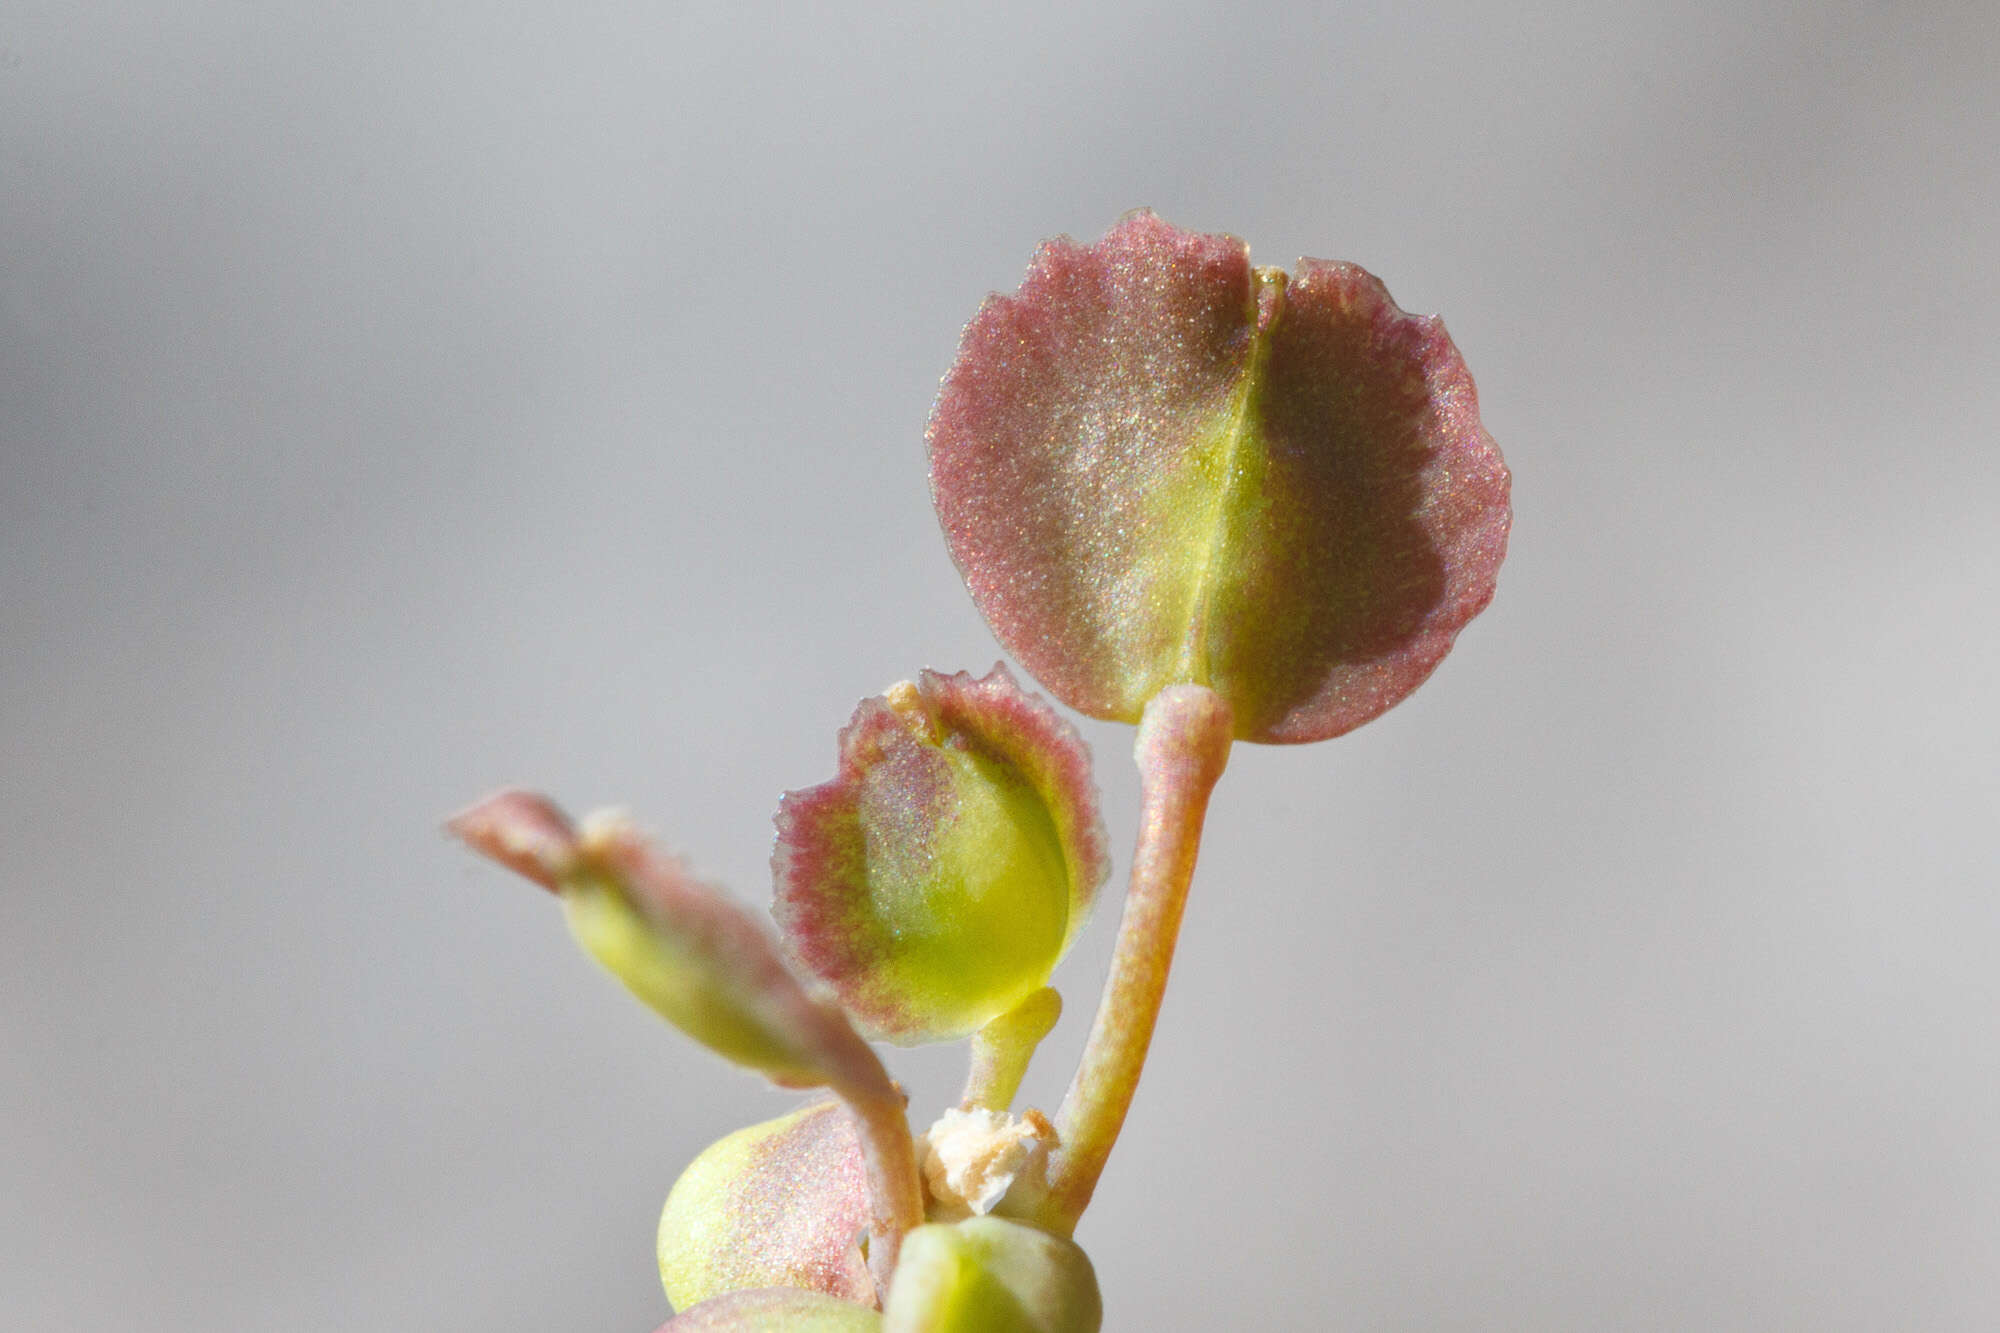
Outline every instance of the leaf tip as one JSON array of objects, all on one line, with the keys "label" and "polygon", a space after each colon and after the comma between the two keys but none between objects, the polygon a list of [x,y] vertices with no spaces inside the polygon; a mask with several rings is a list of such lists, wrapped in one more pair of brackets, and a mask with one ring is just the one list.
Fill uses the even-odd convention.
[{"label": "leaf tip", "polygon": [[455,814],[445,822],[444,829],[476,851],[554,893],[559,891],[560,881],[575,864],[579,851],[578,830],[566,814],[546,796],[523,789],[504,789]]}]

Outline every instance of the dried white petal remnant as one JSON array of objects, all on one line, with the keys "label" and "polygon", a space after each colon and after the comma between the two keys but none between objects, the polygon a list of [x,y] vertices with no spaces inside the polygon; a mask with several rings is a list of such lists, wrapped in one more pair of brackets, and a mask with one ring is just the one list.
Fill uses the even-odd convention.
[{"label": "dried white petal remnant", "polygon": [[919,1141],[922,1171],[933,1205],[929,1211],[933,1221],[954,1221],[991,1212],[1018,1178],[1041,1171],[1055,1136],[1047,1117],[1032,1109],[1020,1118],[989,1109],[947,1110]]}]

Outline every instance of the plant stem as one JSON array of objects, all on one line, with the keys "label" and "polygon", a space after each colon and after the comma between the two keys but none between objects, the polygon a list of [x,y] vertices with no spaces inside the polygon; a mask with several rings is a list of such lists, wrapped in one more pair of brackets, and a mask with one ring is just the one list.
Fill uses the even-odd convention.
[{"label": "plant stem", "polygon": [[904,1234],[924,1222],[922,1189],[902,1094],[885,1080],[887,1094],[875,1087],[840,1086],[835,1089],[848,1104],[854,1115],[863,1158],[871,1215],[868,1255],[869,1268],[876,1285],[878,1303],[887,1296]]},{"label": "plant stem", "polygon": [[1134,750],[1142,781],[1142,819],[1112,965],[1087,1044],[1055,1121],[1059,1143],[1048,1164],[1047,1192],[1035,1206],[1035,1221],[1066,1236],[1090,1201],[1135,1093],[1160,1009],[1197,854],[1202,825],[1211,792],[1226,765],[1232,737],[1232,710],[1222,697],[1200,684],[1165,688],[1146,705]]},{"label": "plant stem", "polygon": [[990,1021],[976,1033],[972,1041],[971,1065],[961,1104],[963,1110],[985,1109],[1008,1111],[1034,1052],[1058,1020],[1062,1007],[1060,995],[1053,988],[1043,987],[1006,1013]]}]

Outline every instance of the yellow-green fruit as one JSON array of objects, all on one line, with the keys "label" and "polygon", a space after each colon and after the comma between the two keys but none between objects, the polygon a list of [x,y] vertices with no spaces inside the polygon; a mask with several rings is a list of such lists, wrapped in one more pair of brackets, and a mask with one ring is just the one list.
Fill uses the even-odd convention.
[{"label": "yellow-green fruit", "polygon": [[904,793],[893,780],[863,784],[859,816],[871,869],[868,898],[853,909],[868,922],[875,937],[896,940],[898,948],[883,955],[870,982],[924,1012],[931,1026],[943,1031],[970,1032],[1042,987],[1062,949],[1071,903],[1068,875],[1053,820],[1037,794],[1011,770],[983,755],[941,749],[935,752],[936,806],[905,819]]},{"label": "yellow-green fruit", "polygon": [[879,1333],[883,1318],[871,1307],[791,1288],[769,1288],[721,1296],[692,1308],[669,1321],[658,1333]]},{"label": "yellow-green fruit", "polygon": [[687,1168],[665,1201],[658,1238],[658,1257],[665,1294],[678,1311],[729,1293],[777,1286],[811,1290],[849,1301],[872,1302],[873,1285],[856,1241],[868,1218],[864,1169],[853,1121],[843,1104],[829,1100],[733,1133],[708,1148]]},{"label": "yellow-green fruit", "polygon": [[866,1032],[903,1044],[967,1036],[1041,989],[1079,929],[1109,865],[1087,755],[1076,733],[1042,701],[1022,691],[1003,666],[983,678],[928,672],[860,705],[840,739],[840,770],[832,781],[787,795],[778,813],[774,907],[793,957],[829,986]]},{"label": "yellow-green fruit", "polygon": [[915,1229],[905,1237],[893,1286],[884,1311],[884,1333],[1098,1333],[1102,1319],[1101,1299],[1093,1269],[1085,1253],[1070,1241],[1026,1225],[986,1215],[953,1224],[933,1224]]}]

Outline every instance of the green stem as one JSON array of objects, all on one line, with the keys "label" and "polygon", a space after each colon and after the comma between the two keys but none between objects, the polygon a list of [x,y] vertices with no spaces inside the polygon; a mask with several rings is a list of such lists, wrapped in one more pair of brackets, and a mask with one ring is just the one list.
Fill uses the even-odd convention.
[{"label": "green stem", "polygon": [[1142,777],[1142,821],[1110,974],[1081,1061],[1055,1119],[1058,1145],[1049,1161],[1046,1194],[1035,1207],[1036,1221],[1060,1234],[1069,1234],[1089,1202],[1136,1091],[1165,990],[1210,794],[1226,765],[1232,737],[1232,712],[1226,700],[1202,685],[1176,685],[1161,691],[1144,709],[1134,753]]},{"label": "green stem", "polygon": [[1033,1053],[1057,1022],[1062,1008],[1060,995],[1053,988],[1045,987],[1033,993],[1013,1009],[985,1024],[972,1039],[971,1065],[961,1104],[962,1109],[1009,1110]]}]

